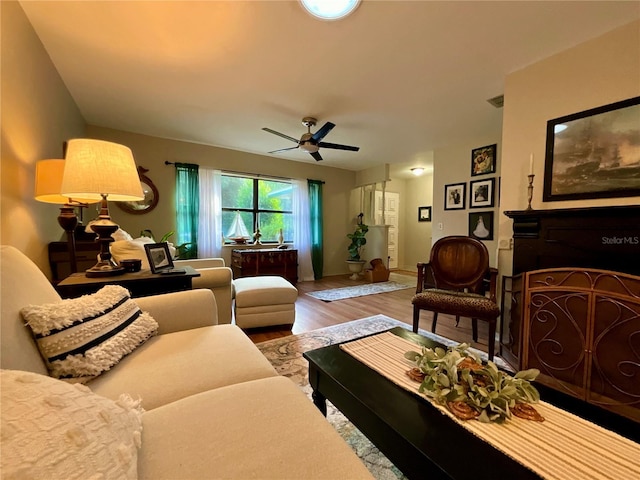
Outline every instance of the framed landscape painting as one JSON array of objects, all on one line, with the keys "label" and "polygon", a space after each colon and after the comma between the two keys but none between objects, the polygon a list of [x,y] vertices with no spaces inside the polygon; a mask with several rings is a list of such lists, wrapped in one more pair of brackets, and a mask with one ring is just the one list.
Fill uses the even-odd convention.
[{"label": "framed landscape painting", "polygon": [[460,183],[454,184],[445,185],[445,189],[444,210],[456,210],[465,209],[466,183]]},{"label": "framed landscape painting", "polygon": [[548,121],[544,176],[543,201],[549,201],[636,196],[640,195],[640,97],[635,97],[630,99],[599,107]]}]

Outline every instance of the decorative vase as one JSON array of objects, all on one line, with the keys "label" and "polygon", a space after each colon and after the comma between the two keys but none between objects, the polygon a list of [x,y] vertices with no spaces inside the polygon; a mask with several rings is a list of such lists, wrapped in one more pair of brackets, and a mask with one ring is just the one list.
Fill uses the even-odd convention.
[{"label": "decorative vase", "polygon": [[349,271],[353,274],[349,278],[352,280],[358,280],[364,266],[366,262],[362,260],[347,260],[346,262],[348,265]]},{"label": "decorative vase", "polygon": [[283,245],[284,242],[283,231],[281,228],[279,231],[278,239],[278,243],[279,245]]}]

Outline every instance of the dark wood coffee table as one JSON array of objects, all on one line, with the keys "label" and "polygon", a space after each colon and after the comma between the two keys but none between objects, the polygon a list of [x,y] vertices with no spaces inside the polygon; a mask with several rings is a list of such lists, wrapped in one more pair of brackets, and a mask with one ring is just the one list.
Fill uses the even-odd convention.
[{"label": "dark wood coffee table", "polygon": [[[439,411],[426,400],[398,386],[340,349],[338,344],[303,353],[309,364],[309,381],[313,391],[314,404],[326,415],[326,400],[330,401],[395,465],[410,479],[419,479],[453,478],[458,479],[532,479],[541,477],[477,437]],[[629,433],[637,431],[627,420],[598,409],[594,410],[584,403],[537,385],[544,400],[571,411],[633,439]],[[404,338],[412,339],[430,347],[443,346],[398,326],[389,331]]]}]

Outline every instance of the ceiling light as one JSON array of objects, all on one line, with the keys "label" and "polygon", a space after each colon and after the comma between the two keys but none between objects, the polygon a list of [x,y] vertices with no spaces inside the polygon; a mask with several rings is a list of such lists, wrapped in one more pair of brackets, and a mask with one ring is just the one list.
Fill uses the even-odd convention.
[{"label": "ceiling light", "polygon": [[345,17],[354,11],[358,6],[361,0],[299,0],[303,6],[311,15],[324,20],[336,20]]},{"label": "ceiling light", "polygon": [[424,168],[420,167],[416,167],[410,169],[413,174],[413,175],[418,176],[422,174],[424,172]]}]

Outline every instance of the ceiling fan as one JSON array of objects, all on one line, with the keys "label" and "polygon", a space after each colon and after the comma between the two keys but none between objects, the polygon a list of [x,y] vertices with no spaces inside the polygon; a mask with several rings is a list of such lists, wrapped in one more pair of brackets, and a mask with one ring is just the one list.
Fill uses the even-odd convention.
[{"label": "ceiling fan", "polygon": [[359,151],[359,147],[323,142],[322,140],[336,125],[330,122],[326,122],[319,130],[312,134],[310,129],[317,124],[317,119],[310,117],[304,117],[302,120],[303,125],[307,126],[308,132],[303,134],[299,140],[271,129],[264,127],[262,130],[279,136],[297,143],[297,146],[267,152],[271,154],[294,149],[299,148],[307,152],[317,161],[324,160],[318,151],[320,147],[325,148],[353,151]]}]

